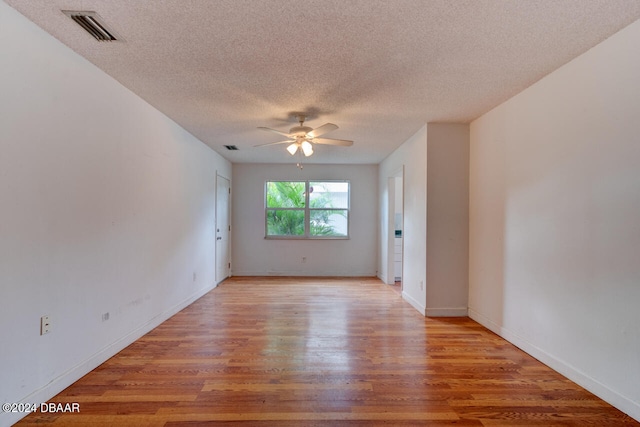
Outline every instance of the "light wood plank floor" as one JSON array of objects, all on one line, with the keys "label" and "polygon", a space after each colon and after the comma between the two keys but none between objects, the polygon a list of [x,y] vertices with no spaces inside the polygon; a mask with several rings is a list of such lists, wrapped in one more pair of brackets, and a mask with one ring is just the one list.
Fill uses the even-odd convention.
[{"label": "light wood plank floor", "polygon": [[34,412],[17,425],[126,426],[186,426],[209,425],[285,426],[375,426],[379,425],[416,426],[640,426],[640,424],[467,318],[431,319],[422,317],[394,291],[376,279],[342,279],[256,278],[238,277],[229,280],[97,368],[50,401],[55,402],[80,402],[80,413],[50,415]]}]

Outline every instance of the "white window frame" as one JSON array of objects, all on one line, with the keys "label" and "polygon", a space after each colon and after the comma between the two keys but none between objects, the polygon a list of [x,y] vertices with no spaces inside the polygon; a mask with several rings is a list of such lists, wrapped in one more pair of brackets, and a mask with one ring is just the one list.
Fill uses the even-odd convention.
[{"label": "white window frame", "polygon": [[[264,187],[264,229],[265,239],[282,240],[346,240],[350,239],[350,229],[351,213],[350,209],[351,193],[351,185],[350,180],[341,180],[309,179],[305,180],[295,179],[288,180],[284,179],[278,179],[274,180],[266,180]],[[275,208],[267,206],[267,194],[268,184],[272,182],[301,182],[305,184],[305,199],[304,208]],[[309,190],[311,182],[316,183],[345,183],[348,185],[347,196],[347,208],[310,208],[310,194]],[[310,235],[310,225],[311,211],[320,211],[324,210],[347,211],[347,232],[345,236],[314,236]],[[304,235],[268,235],[268,210],[285,210],[304,211]]]}]

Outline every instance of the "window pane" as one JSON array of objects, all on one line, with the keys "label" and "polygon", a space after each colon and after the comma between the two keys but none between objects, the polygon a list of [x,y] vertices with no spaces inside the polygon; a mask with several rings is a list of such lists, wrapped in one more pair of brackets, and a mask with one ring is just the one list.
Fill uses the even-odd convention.
[{"label": "window pane", "polygon": [[304,210],[291,210],[269,209],[267,211],[267,236],[304,236],[304,229],[305,215]]},{"label": "window pane", "polygon": [[272,181],[273,182],[267,182],[267,190],[266,199],[267,207],[272,208],[304,208],[305,204],[305,182]]},{"label": "window pane", "polygon": [[310,236],[333,236],[346,237],[348,234],[348,210],[331,210],[315,209],[310,211]]},{"label": "window pane", "polygon": [[335,208],[348,209],[349,197],[349,182],[310,182],[310,203],[310,208]]}]

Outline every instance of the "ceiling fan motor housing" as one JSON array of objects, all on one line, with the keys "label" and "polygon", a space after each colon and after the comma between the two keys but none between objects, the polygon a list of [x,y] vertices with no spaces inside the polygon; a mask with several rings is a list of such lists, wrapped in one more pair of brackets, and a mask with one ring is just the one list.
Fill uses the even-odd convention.
[{"label": "ceiling fan motor housing", "polygon": [[291,128],[289,132],[290,134],[298,136],[303,137],[309,132],[310,132],[314,129],[313,128],[306,126],[296,126]]}]

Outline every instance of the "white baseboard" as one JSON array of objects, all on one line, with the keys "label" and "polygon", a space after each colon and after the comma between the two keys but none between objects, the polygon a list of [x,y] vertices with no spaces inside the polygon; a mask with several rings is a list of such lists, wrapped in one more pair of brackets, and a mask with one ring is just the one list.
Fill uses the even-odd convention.
[{"label": "white baseboard", "polygon": [[426,315],[426,308],[416,300],[408,294],[407,293],[403,291],[402,294],[403,299],[410,303],[410,304],[424,316]]},{"label": "white baseboard", "polygon": [[343,277],[347,278],[354,277],[364,277],[362,278],[378,277],[375,273],[359,272],[331,272],[323,271],[322,273],[314,272],[288,271],[270,271],[266,272],[242,271],[234,271],[233,276],[236,277]]},{"label": "white baseboard", "polygon": [[426,317],[467,317],[468,313],[467,307],[461,307],[457,308],[426,308]]},{"label": "white baseboard", "polygon": [[[44,386],[20,400],[21,403],[37,403],[46,402],[53,397],[126,347],[204,295],[217,287],[217,283],[207,288],[200,290],[190,297],[149,320],[148,322],[128,333],[127,335],[108,345],[98,352],[84,361],[55,378]],[[0,426],[10,426],[29,414],[23,413],[2,413],[0,416]],[[1,418],[4,414],[5,418]]]},{"label": "white baseboard", "polygon": [[469,308],[468,312],[468,316],[480,324],[513,344],[535,358],[610,404],[640,422],[640,403],[616,392],[579,369],[549,353],[509,330],[494,322],[485,316]]},{"label": "white baseboard", "polygon": [[375,276],[385,284],[389,285],[393,285],[394,283],[395,282],[389,283],[386,279],[386,278],[381,275],[379,273]]}]

